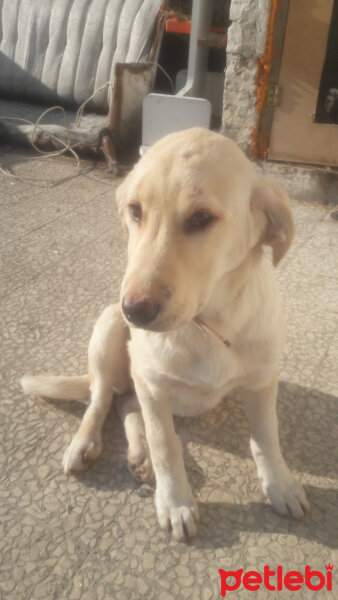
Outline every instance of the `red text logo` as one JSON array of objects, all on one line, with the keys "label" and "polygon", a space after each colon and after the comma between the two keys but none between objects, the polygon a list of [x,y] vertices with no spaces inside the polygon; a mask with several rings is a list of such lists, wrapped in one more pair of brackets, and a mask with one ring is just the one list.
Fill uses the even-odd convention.
[{"label": "red text logo", "polygon": [[241,585],[247,590],[254,591],[264,588],[269,591],[281,591],[285,589],[292,591],[296,591],[304,587],[312,591],[318,591],[324,589],[332,591],[332,577],[333,565],[327,564],[325,573],[317,570],[312,570],[309,565],[305,566],[305,573],[303,574],[295,570],[284,572],[283,567],[279,565],[274,571],[269,566],[265,565],[263,575],[256,571],[247,571],[245,574],[242,568],[235,571],[226,571],[219,568],[219,572],[221,579],[221,596],[225,597],[228,592],[232,592],[238,590]]}]

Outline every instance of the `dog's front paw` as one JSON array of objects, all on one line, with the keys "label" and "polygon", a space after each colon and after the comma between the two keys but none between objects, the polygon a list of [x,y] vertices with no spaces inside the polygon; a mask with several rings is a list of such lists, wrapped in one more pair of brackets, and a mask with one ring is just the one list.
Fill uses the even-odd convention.
[{"label": "dog's front paw", "polygon": [[96,459],[102,451],[102,444],[99,435],[92,439],[87,439],[81,436],[76,435],[66,450],[63,459],[63,469],[65,474],[68,474],[73,471],[78,471],[86,469],[88,466],[88,461]]},{"label": "dog's front paw", "polygon": [[171,532],[173,538],[178,541],[185,541],[195,536],[197,529],[197,523],[199,519],[198,509],[197,505],[192,496],[180,502],[179,499],[175,500],[171,497],[166,497],[157,491],[155,498],[156,507],[158,519],[161,528],[170,533]]},{"label": "dog's front paw", "polygon": [[288,472],[280,477],[263,483],[263,488],[272,505],[278,513],[284,516],[291,516],[298,519],[303,517],[310,509],[310,505],[306,497],[306,495],[302,487],[293,477],[290,472]]}]

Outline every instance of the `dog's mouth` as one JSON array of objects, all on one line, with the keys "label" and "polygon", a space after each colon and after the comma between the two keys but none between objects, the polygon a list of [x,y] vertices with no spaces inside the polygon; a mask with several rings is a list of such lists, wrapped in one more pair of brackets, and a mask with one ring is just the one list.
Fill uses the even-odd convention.
[{"label": "dog's mouth", "polygon": [[166,302],[155,300],[146,295],[142,296],[138,295],[133,296],[123,295],[121,299],[121,312],[124,320],[127,325],[132,328],[142,329],[147,331],[162,332],[177,330],[191,321],[191,315],[187,314],[186,306],[177,304],[172,306],[168,309]]},{"label": "dog's mouth", "polygon": [[130,315],[122,308],[122,315],[126,324],[131,328],[142,329],[147,331],[163,333],[179,329],[190,323],[194,323],[200,330],[214,338],[224,345],[229,348],[231,347],[231,342],[226,338],[211,327],[198,316],[196,316],[189,321],[181,319],[179,319],[177,314],[172,315],[171,317],[164,320],[151,320],[130,318]]},{"label": "dog's mouth", "polygon": [[135,329],[143,329],[141,330],[163,333],[170,331],[176,330],[187,324],[188,321],[178,320],[176,315],[163,319],[158,319],[148,322],[131,318],[122,310],[122,315],[125,322],[130,328]]}]

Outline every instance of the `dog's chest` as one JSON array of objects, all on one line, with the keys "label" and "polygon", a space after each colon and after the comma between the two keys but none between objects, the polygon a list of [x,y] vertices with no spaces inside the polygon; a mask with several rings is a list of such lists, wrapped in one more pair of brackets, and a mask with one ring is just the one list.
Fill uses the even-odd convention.
[{"label": "dog's chest", "polygon": [[172,378],[192,387],[196,387],[202,390],[217,390],[226,385],[232,378],[234,374],[234,369],[230,352],[226,356],[212,350],[212,348],[206,348],[200,351],[197,349],[187,357],[180,357],[178,361],[175,357],[173,361],[168,362],[168,374]]},{"label": "dog's chest", "polygon": [[137,372],[151,384],[155,384],[158,389],[165,389],[172,399],[174,414],[197,414],[213,407],[236,383],[239,375],[238,362],[232,350],[225,347],[217,340],[211,338],[205,333],[194,330],[187,335],[182,332],[170,332],[166,334],[158,334],[142,332],[137,332],[133,337],[130,346],[130,352],[133,370]]}]

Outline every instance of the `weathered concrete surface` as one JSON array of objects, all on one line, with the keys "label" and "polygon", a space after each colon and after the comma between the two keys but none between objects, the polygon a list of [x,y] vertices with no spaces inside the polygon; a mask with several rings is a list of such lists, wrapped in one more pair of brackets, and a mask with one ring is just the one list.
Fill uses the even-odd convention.
[{"label": "weathered concrete surface", "polygon": [[333,207],[338,205],[338,169],[332,169],[301,165],[295,165],[288,163],[265,161],[260,161],[256,164],[258,169],[263,174],[273,178],[283,185],[291,197],[302,202],[326,206]]},{"label": "weathered concrete surface", "polygon": [[[86,371],[86,349],[93,323],[104,306],[118,297],[119,284],[125,263],[125,243],[114,205],[115,183],[87,163],[81,175],[76,175],[72,161],[53,160],[22,163],[14,167],[20,181],[0,175],[1,232],[1,323],[2,327],[0,428],[2,441],[0,482],[0,596],[6,600],[169,600],[178,599],[213,600],[221,597],[218,568],[262,571],[265,564],[304,572],[306,563],[325,573],[326,563],[337,563],[337,458],[334,428],[338,390],[337,370],[338,298],[337,271],[337,222],[330,219],[330,208],[301,204],[293,204],[299,231],[293,248],[276,272],[285,302],[288,342],[281,370],[279,401],[281,443],[288,463],[306,488],[313,512],[301,522],[277,516],[263,497],[249,450],[247,423],[235,393],[204,417],[176,421],[183,443],[188,474],[200,506],[201,522],[197,538],[189,545],[172,542],[157,526],[151,490],[134,482],[126,467],[124,435],[113,410],[105,427],[103,454],[85,474],[67,478],[60,467],[63,453],[79,423],[83,408],[73,404],[53,404],[23,396],[18,383],[22,373],[81,373]],[[256,595],[242,588],[226,598],[289,598],[287,591],[268,595],[264,589]],[[38,177],[54,181],[53,185],[40,188]],[[336,595],[321,590],[317,598],[332,598]],[[298,597],[311,598],[313,594],[304,589]]]}]

